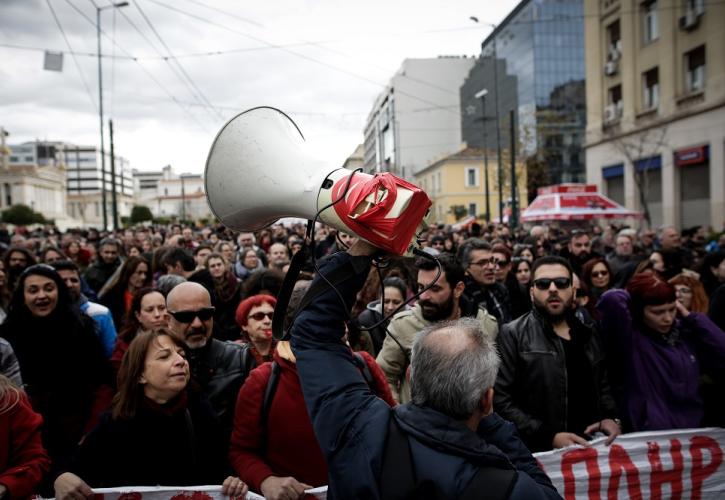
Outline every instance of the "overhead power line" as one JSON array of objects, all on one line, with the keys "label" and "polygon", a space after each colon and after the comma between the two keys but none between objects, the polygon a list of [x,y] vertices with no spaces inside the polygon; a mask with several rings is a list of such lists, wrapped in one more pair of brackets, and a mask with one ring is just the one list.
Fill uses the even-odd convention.
[{"label": "overhead power line", "polygon": [[[90,99],[92,105],[97,113],[98,109],[94,97],[86,80],[76,57],[73,55],[73,59],[83,85]],[[51,3],[50,0],[45,0],[51,12],[56,24],[60,31],[67,45],[69,50],[72,53],[73,50],[69,40]]]}]

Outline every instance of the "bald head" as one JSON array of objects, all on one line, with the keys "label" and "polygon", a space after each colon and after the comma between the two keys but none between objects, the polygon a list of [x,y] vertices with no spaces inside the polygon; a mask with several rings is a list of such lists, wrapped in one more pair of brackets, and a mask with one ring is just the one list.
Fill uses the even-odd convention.
[{"label": "bald head", "polygon": [[205,346],[212,334],[213,326],[213,312],[209,292],[200,284],[193,282],[185,282],[178,285],[171,290],[167,298],[167,309],[170,315],[169,330],[176,339],[186,343],[190,349],[197,349]]},{"label": "bald head", "polygon": [[178,309],[178,304],[184,304],[190,300],[203,302],[207,305],[204,307],[211,307],[211,302],[210,295],[206,288],[199,283],[186,281],[177,285],[169,292],[167,299],[167,308],[173,311]]}]

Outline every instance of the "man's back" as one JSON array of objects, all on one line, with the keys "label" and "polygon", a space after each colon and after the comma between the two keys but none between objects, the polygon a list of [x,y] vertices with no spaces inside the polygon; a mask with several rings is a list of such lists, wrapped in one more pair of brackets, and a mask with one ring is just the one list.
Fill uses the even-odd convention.
[{"label": "man's back", "polygon": [[[329,498],[381,498],[380,480],[383,470],[390,419],[394,418],[409,438],[414,473],[417,481],[433,484],[447,497],[457,499],[482,465],[518,471],[511,498],[558,498],[558,494],[530,454],[516,437],[512,425],[503,423],[495,414],[483,419],[479,430],[486,438],[479,437],[463,423],[436,411],[411,405],[401,405],[394,410],[372,394],[353,362],[350,350],[340,340],[346,312],[335,292],[328,290],[308,305],[298,315],[292,331],[292,335],[298,370],[309,414],[318,440],[327,460],[330,473]],[[355,293],[367,276],[367,269],[350,260],[348,254],[336,254],[321,265],[321,273],[326,274],[335,267],[350,264],[356,271],[355,275],[337,286],[347,305],[351,306]]]}]

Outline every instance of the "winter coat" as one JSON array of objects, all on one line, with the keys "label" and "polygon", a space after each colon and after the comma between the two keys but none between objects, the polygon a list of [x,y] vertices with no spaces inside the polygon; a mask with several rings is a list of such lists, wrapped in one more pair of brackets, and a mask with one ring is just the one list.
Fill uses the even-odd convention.
[{"label": "winter coat", "polygon": [[[411,309],[400,312],[393,317],[388,327],[391,336],[386,336],[381,350],[376,359],[379,366],[385,374],[394,398],[400,403],[406,403],[410,401],[410,388],[407,373],[412,347],[416,334],[432,323],[423,317],[421,307],[417,305]],[[476,318],[481,322],[483,330],[494,340],[498,333],[498,324],[495,318],[483,309],[476,307]],[[396,338],[400,345],[392,339]],[[405,351],[401,350],[401,346]]]},{"label": "winter coat", "polygon": [[701,371],[721,377],[725,369],[725,334],[704,314],[692,313],[677,322],[672,333],[668,338],[634,322],[630,309],[630,296],[626,290],[610,290],[603,295],[597,306],[601,316],[601,331],[607,337],[611,347],[610,356],[616,356],[623,380],[624,392],[621,396],[621,405],[626,428],[635,431],[687,428],[700,427],[704,411],[698,388]]},{"label": "winter coat", "polygon": [[328,274],[337,267],[346,266],[343,274],[349,277],[335,285],[346,305],[342,304],[337,294],[329,288],[300,312],[292,329],[292,344],[297,360],[297,367],[306,403],[316,436],[328,464],[330,481],[328,499],[380,498],[380,479],[389,423],[393,417],[409,438],[415,476],[419,482],[431,481],[450,498],[458,498],[477,471],[477,464],[519,471],[510,498],[558,498],[558,494],[530,454],[515,436],[514,429],[494,415],[483,420],[479,436],[463,424],[433,410],[412,405],[399,406],[393,410],[371,392],[355,366],[349,348],[341,341],[344,331],[344,322],[368,274],[370,262],[369,257],[352,257],[346,253],[337,253],[320,264],[320,274]]},{"label": "winter coat", "polygon": [[175,399],[163,406],[145,398],[132,419],[113,419],[110,413],[103,414],[99,423],[83,440],[76,458],[69,469],[94,488],[125,486],[181,486],[221,484],[229,472],[225,454],[226,448],[217,419],[208,403],[202,398],[184,391]]},{"label": "winter coat", "polygon": [[80,311],[93,319],[96,327],[96,332],[102,344],[106,357],[110,358],[115,347],[117,334],[112,315],[110,310],[106,307],[100,304],[88,300],[82,296],[80,306]]},{"label": "winter coat", "polygon": [[10,402],[7,398],[14,398],[17,393],[18,400],[9,410],[0,412],[0,484],[7,487],[10,499],[30,498],[33,493],[37,493],[43,478],[50,468],[50,459],[42,445],[41,434],[42,417],[33,410],[26,396],[22,393],[11,392],[5,394],[4,398],[0,398],[0,409]]},{"label": "winter coat", "polygon": [[0,326],[0,335],[10,342],[18,358],[25,388],[33,407],[43,418],[43,443],[52,460],[53,469],[49,477],[52,483],[54,475],[63,471],[82,436],[93,426],[101,412],[107,408],[112,397],[113,373],[94,330],[93,320],[83,315],[62,314],[58,309],[46,317],[33,317],[24,305],[18,310],[12,312],[7,321]]},{"label": "winter coat", "polygon": [[362,327],[369,328],[374,325],[378,325],[376,327],[369,330],[369,334],[372,341],[374,354],[377,355],[382,348],[386,335],[386,328],[389,324],[389,320],[381,324],[378,324],[383,320],[382,305],[379,299],[378,300],[368,303],[365,310],[360,313],[358,317],[358,321]]},{"label": "winter coat", "polygon": [[0,374],[1,374],[7,377],[15,384],[20,387],[22,387],[22,379],[19,364],[17,358],[11,345],[4,339],[0,338]]},{"label": "winter coat", "polygon": [[99,257],[96,261],[87,268],[83,276],[84,279],[90,288],[94,290],[94,292],[98,293],[123,262],[119,259],[110,264],[108,264]]},{"label": "winter coat", "polygon": [[[525,444],[533,451],[551,450],[554,435],[559,432],[581,433],[585,429],[570,429],[567,420],[568,405],[578,403],[567,399],[567,369],[564,348],[560,339],[538,311],[534,309],[529,313],[502,327],[498,340],[501,363],[494,390],[494,408],[505,419],[514,423]],[[618,414],[606,375],[604,350],[600,339],[596,332],[582,324],[572,313],[566,320],[573,332],[582,337],[586,356],[591,367],[592,379],[586,382],[595,396],[599,419],[616,418]]]}]

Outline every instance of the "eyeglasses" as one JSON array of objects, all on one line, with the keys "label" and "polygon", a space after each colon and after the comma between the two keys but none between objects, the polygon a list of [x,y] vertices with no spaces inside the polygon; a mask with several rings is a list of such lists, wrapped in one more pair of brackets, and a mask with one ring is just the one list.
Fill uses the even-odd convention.
[{"label": "eyeglasses", "polygon": [[601,271],[595,272],[590,273],[593,278],[604,277],[609,275],[609,272],[605,270]]},{"label": "eyeglasses", "polygon": [[504,259],[500,259],[495,261],[495,265],[498,267],[503,267],[507,266],[510,262],[509,260]]},{"label": "eyeglasses", "polygon": [[688,294],[686,295],[692,294],[692,290],[689,288],[682,287],[680,288],[676,288],[675,292],[677,293],[675,294]]},{"label": "eyeglasses", "polygon": [[197,316],[201,321],[206,321],[212,318],[215,311],[215,307],[209,307],[197,310],[173,311],[168,310],[167,312],[178,322],[187,324],[193,322]]},{"label": "eyeglasses", "polygon": [[533,285],[538,289],[544,291],[549,289],[553,282],[557,289],[562,290],[570,287],[571,283],[571,279],[562,277],[560,278],[542,278],[534,280]]},{"label": "eyeglasses", "polygon": [[253,319],[257,321],[261,321],[266,317],[271,320],[272,320],[274,315],[274,311],[270,312],[261,312],[261,311],[256,313],[248,315],[248,319]]},{"label": "eyeglasses", "polygon": [[496,259],[493,257],[491,257],[487,259],[483,259],[476,262],[471,263],[472,266],[475,266],[484,267],[488,265],[496,265],[497,263]]}]

